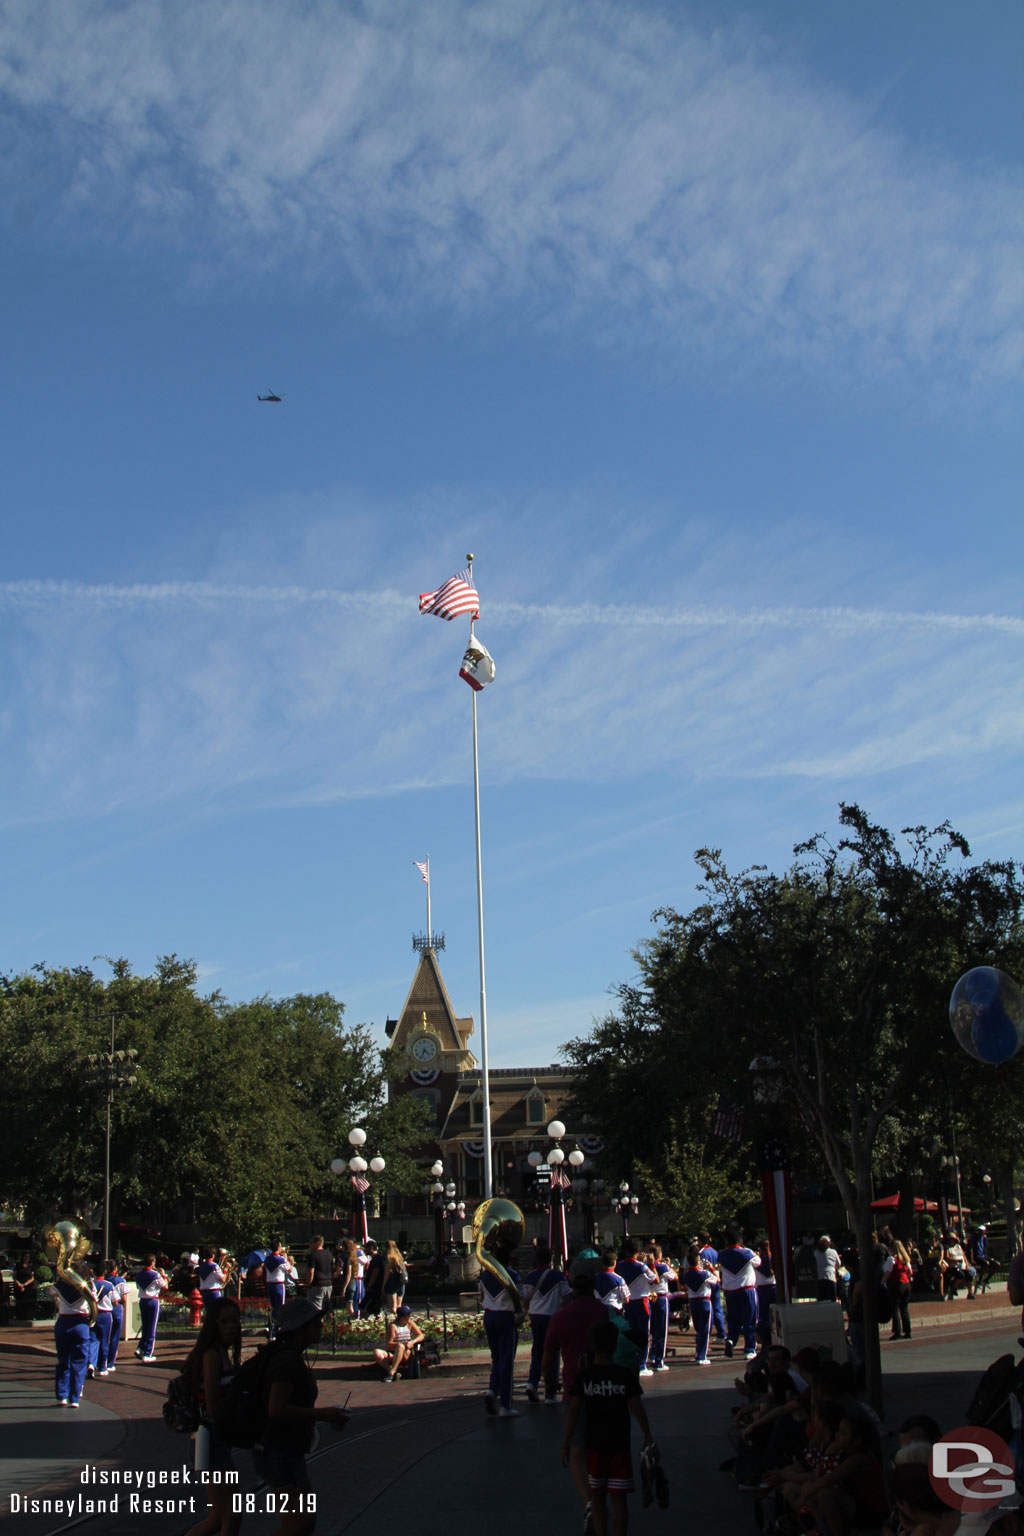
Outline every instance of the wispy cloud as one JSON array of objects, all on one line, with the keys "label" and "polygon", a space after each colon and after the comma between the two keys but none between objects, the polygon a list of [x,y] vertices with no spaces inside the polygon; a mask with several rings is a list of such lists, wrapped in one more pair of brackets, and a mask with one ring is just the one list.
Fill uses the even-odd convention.
[{"label": "wispy cloud", "polygon": [[[122,807],[191,802],[221,807],[324,802],[464,781],[469,767],[451,724],[463,719],[469,693],[456,677],[465,631],[416,614],[415,592],[205,582],[99,585],[39,581],[0,584],[0,641],[9,657],[0,722],[4,796],[8,817],[98,814]],[[499,679],[483,698],[487,771],[492,783],[537,780],[614,781],[644,768],[679,780],[811,777],[848,787],[898,769],[924,765],[955,776],[968,771],[972,755],[1018,755],[1024,743],[1024,684],[1019,652],[1024,623],[1011,615],[823,607],[691,605],[610,609],[598,604],[505,604],[488,611],[485,636],[498,661]],[[757,578],[755,551],[746,576],[731,562],[728,577],[735,590]],[[438,724],[425,757],[421,722],[429,717]]]},{"label": "wispy cloud", "polygon": [[588,336],[620,345],[662,338],[692,354],[727,349],[874,376],[910,366],[955,384],[1019,374],[1022,356],[1019,190],[993,167],[939,161],[872,122],[873,109],[790,68],[745,25],[703,30],[680,5],[665,13],[601,1],[377,0],[355,8],[321,0],[299,7],[253,6],[240,0],[70,7],[57,0],[7,0],[0,91],[17,131],[4,174],[8,191],[45,226],[62,209],[62,235],[170,245],[199,282],[290,265],[302,281],[345,282],[387,313],[431,306],[465,317],[515,315],[517,326],[585,326]]}]

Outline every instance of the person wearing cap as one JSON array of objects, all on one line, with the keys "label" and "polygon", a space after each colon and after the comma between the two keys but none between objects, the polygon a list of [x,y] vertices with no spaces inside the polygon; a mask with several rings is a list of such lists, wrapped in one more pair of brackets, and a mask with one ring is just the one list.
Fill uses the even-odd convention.
[{"label": "person wearing cap", "polygon": [[413,1318],[411,1308],[404,1303],[388,1321],[384,1347],[375,1348],[374,1357],[384,1370],[384,1380],[390,1383],[394,1382],[402,1368],[413,1356],[417,1345],[426,1337]]},{"label": "person wearing cap", "polygon": [[267,1415],[262,1434],[262,1451],[257,1469],[273,1493],[287,1495],[287,1513],[280,1515],[280,1536],[310,1536],[316,1525],[316,1515],[305,1510],[305,1497],[312,1491],[305,1458],[311,1448],[316,1424],[322,1421],[341,1431],[351,1416],[341,1406],[317,1407],[318,1385],[305,1359],[305,1350],[319,1342],[323,1323],[323,1313],[308,1297],[295,1297],[286,1302],[277,1314],[275,1343],[271,1345],[263,1384],[267,1399]]}]

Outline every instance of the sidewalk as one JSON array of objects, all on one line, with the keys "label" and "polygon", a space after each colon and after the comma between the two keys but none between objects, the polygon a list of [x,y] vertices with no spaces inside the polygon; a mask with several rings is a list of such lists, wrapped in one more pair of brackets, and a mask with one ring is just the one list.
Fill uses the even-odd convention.
[{"label": "sidewalk", "polygon": [[[544,1509],[543,1535],[573,1528],[579,1519],[573,1488],[558,1463],[561,1411],[522,1400],[528,1352],[521,1346],[516,1370],[518,1419],[503,1422],[484,1416],[481,1399],[488,1363],[486,1351],[461,1351],[422,1379],[389,1387],[354,1361],[322,1351],[315,1364],[322,1402],[342,1401],[350,1392],[353,1420],[345,1435],[323,1434],[309,1463],[320,1510],[317,1536],[372,1536],[396,1521],[423,1536],[450,1536],[451,1527],[472,1509],[487,1520],[490,1536],[514,1536]],[[80,1501],[111,1492],[82,1480],[89,1467],[154,1480],[131,1495],[137,1501],[197,1496],[193,1489],[166,1481],[189,1473],[192,1443],[167,1431],[159,1414],[168,1377],[185,1356],[187,1341],[177,1339],[158,1347],[159,1364],[147,1366],[123,1355],[114,1376],[91,1383],[77,1413],[53,1407],[53,1346],[48,1330],[0,1330],[0,1511],[9,1511],[12,1495],[76,1501],[74,1509],[22,1510],[11,1528],[27,1536],[55,1536],[73,1527],[84,1536],[178,1536],[206,1512],[202,1502],[190,1513],[129,1507],[129,1493],[122,1491],[117,1515],[97,1515]],[[716,1349],[712,1369],[700,1372],[693,1362],[692,1336],[672,1334],[671,1370],[643,1383],[649,1414],[672,1481],[672,1521],[685,1509],[688,1521],[740,1534],[752,1529],[751,1507],[716,1468],[730,1453],[727,1431],[736,1365]],[[909,1343],[882,1344],[888,1426],[913,1410],[928,1410],[947,1428],[959,1424],[980,1372],[999,1354],[1014,1348],[1019,1314],[993,1297],[990,1305],[923,1303],[912,1313],[915,1335]],[[278,1525],[245,1452],[238,1452],[239,1498],[252,1500],[243,1536],[268,1536]],[[655,1508],[643,1511],[636,1499],[632,1511],[634,1528],[664,1532],[666,1516]]]}]

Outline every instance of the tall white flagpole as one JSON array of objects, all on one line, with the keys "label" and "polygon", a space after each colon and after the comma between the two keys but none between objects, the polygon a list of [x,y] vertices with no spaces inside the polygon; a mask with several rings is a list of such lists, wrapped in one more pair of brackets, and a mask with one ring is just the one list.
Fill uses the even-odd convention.
[{"label": "tall white flagpole", "polygon": [[427,916],[427,939],[428,947],[432,947],[431,904],[430,871],[430,858],[428,853],[426,861],[426,894]]},{"label": "tall white flagpole", "polygon": [[[477,690],[472,688],[472,723],[477,891],[480,986],[482,1115],[484,1136],[484,1197],[489,1200],[493,1195],[493,1170],[487,1032],[483,900],[477,716]],[[474,557],[471,552],[467,557],[472,585],[472,565]],[[472,641],[474,631],[474,619],[470,618],[470,637]]]}]

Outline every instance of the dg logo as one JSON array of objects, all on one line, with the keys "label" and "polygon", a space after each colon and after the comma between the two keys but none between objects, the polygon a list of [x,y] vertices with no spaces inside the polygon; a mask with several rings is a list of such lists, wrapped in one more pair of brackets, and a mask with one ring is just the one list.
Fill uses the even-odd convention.
[{"label": "dg logo", "polygon": [[935,1492],[949,1506],[962,1512],[984,1511],[994,1507],[1015,1493],[1015,1486],[1012,1456],[1006,1443],[996,1433],[974,1426],[965,1426],[949,1432],[933,1445],[929,1468],[930,1479]]}]

